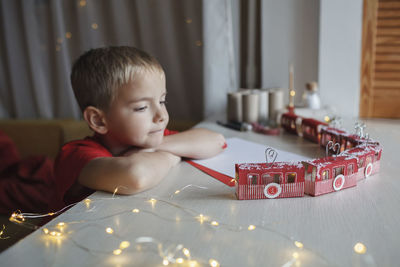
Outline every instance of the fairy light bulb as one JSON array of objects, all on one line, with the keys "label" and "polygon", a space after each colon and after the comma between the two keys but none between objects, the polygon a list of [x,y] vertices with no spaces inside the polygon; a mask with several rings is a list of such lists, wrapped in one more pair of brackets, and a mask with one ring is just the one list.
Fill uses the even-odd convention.
[{"label": "fairy light bulb", "polygon": [[185,256],[189,258],[190,256],[190,252],[187,248],[183,248],[183,250],[182,251]]},{"label": "fairy light bulb", "polygon": [[211,225],[216,226],[220,225],[219,224],[217,221],[213,221],[212,220]]},{"label": "fairy light bulb", "polygon": [[184,262],[183,258],[177,258],[176,261],[178,264],[182,264]]},{"label": "fairy light bulb", "polygon": [[354,251],[359,254],[365,254],[367,249],[366,250],[366,246],[363,244],[359,242],[360,243],[356,243],[354,247]]},{"label": "fairy light bulb", "polygon": [[219,267],[220,266],[219,262],[214,259],[210,259],[209,262],[210,266],[213,267]]},{"label": "fairy light bulb", "polygon": [[301,248],[303,248],[304,245],[300,242],[299,241],[295,241],[294,243],[296,247]]},{"label": "fairy light bulb", "polygon": [[43,228],[43,232],[46,234],[50,233],[49,232],[49,230],[47,228]]},{"label": "fairy light bulb", "polygon": [[115,249],[113,252],[114,255],[120,255],[122,252],[122,250],[120,249]]},{"label": "fairy light bulb", "polygon": [[132,212],[135,213],[139,213],[139,209],[133,209]]},{"label": "fairy light bulb", "polygon": [[249,225],[248,228],[249,231],[251,231],[255,229],[256,227],[253,225]]},{"label": "fairy light bulb", "polygon": [[84,202],[87,208],[90,208],[91,200],[88,198],[84,200]]},{"label": "fairy light bulb", "polygon": [[180,192],[180,190],[176,190],[175,193],[175,194],[179,194]]},{"label": "fairy light bulb", "polygon": [[120,244],[120,249],[125,249],[129,247],[130,246],[130,242],[128,241],[122,241]]},{"label": "fairy light bulb", "polygon": [[163,261],[163,265],[166,266],[170,263],[169,262],[168,259],[164,258]]},{"label": "fairy light bulb", "polygon": [[112,228],[108,227],[108,229],[107,227],[105,231],[109,234],[112,234],[114,231]]},{"label": "fairy light bulb", "polygon": [[294,259],[298,259],[299,255],[300,254],[296,252],[295,251],[292,255]]}]

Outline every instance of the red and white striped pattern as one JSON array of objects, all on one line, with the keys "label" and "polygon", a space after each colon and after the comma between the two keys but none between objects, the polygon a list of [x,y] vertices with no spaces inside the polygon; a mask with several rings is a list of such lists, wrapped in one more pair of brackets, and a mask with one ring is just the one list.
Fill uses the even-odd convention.
[{"label": "red and white striped pattern", "polygon": [[[264,193],[264,189],[266,185],[242,185],[236,184],[236,193],[239,200],[260,199],[267,199]],[[304,182],[300,182],[298,183],[280,184],[282,191],[280,195],[275,198],[296,197],[300,197],[304,196]]]},{"label": "red and white striped pattern", "polygon": [[[320,181],[314,182],[312,182],[308,180],[305,181],[305,193],[312,196],[316,196],[332,192],[336,192],[333,186],[334,179],[329,179],[327,180]],[[357,182],[357,178],[358,174],[356,173],[349,176],[345,176],[345,182],[341,190],[342,190],[346,188],[356,186]]]}]

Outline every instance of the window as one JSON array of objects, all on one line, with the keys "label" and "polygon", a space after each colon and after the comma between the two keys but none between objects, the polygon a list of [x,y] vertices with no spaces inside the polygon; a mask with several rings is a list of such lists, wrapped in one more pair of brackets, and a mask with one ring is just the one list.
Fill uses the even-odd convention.
[{"label": "window", "polygon": [[348,175],[350,175],[354,173],[354,165],[353,164],[349,164],[348,167],[347,171],[348,169]]},{"label": "window", "polygon": [[341,174],[344,174],[344,166],[340,166],[333,169],[333,177],[335,177]]},{"label": "window", "polygon": [[248,174],[248,184],[253,185],[257,185],[257,181],[258,175],[254,174]]},{"label": "window", "polygon": [[315,182],[316,174],[316,167],[312,167],[312,173],[311,178],[312,182]]},{"label": "window", "polygon": [[286,183],[295,183],[296,177],[296,173],[290,173],[286,175]]},{"label": "window", "polygon": [[364,163],[364,158],[361,158],[358,163],[358,168],[359,168],[363,167]]},{"label": "window", "polygon": [[269,184],[269,183],[273,182],[273,176],[272,178],[271,174],[267,173],[265,174],[263,174],[262,177],[262,184],[265,185]]},{"label": "window", "polygon": [[322,173],[322,180],[326,180],[330,179],[329,174],[329,170],[324,170]]},{"label": "window", "polygon": [[281,176],[281,174],[277,173],[279,174],[274,174],[274,183],[276,183],[280,184]]},{"label": "window", "polygon": [[367,165],[372,162],[371,156],[368,156],[366,159],[366,165]]}]

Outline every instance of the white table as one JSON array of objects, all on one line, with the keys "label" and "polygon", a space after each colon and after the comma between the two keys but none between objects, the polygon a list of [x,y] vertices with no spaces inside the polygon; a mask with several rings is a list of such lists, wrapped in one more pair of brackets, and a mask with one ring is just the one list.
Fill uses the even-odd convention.
[{"label": "white table", "polygon": [[[318,197],[239,201],[235,199],[234,190],[184,162],[175,167],[157,188],[134,196],[119,196],[98,192],[90,196],[91,202],[88,208],[83,201],[44,226],[52,232],[60,221],[65,223],[62,237],[47,235],[41,230],[36,231],[7,250],[0,254],[0,266],[162,266],[169,253],[170,265],[179,258],[185,259],[184,263],[189,263],[181,248],[187,248],[190,252],[191,259],[202,266],[207,266],[212,258],[222,266],[398,266],[400,248],[400,181],[399,177],[400,157],[400,122],[395,120],[367,120],[367,130],[373,138],[379,140],[384,147],[380,173],[358,183],[356,187]],[[323,150],[317,145],[290,134],[278,136],[268,136],[247,132],[238,132],[217,126],[214,122],[204,122],[199,125],[222,133],[227,137],[239,137],[272,146],[279,149],[314,157],[322,154]],[[130,242],[130,247],[121,250],[120,256],[112,254],[124,240]],[[354,246],[360,242],[367,248],[364,254],[355,253]],[[105,230],[110,226],[114,232],[109,235]],[[150,197],[155,199],[154,203],[149,202]],[[249,230],[249,225],[253,225],[255,229]]]}]

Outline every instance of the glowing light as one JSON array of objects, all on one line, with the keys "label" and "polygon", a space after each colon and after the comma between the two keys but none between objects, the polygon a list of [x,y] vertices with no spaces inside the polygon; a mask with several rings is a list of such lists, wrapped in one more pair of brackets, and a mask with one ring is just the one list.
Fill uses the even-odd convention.
[{"label": "glowing light", "polygon": [[301,248],[303,248],[304,245],[300,242],[299,241],[295,241],[294,243],[296,247]]},{"label": "glowing light", "polygon": [[180,193],[180,190],[176,190],[175,193],[176,194]]},{"label": "glowing light", "polygon": [[43,232],[46,234],[50,233],[49,232],[49,230],[47,228],[43,228]]},{"label": "glowing light", "polygon": [[69,39],[72,37],[72,33],[70,32],[66,32],[65,36],[68,40]]},{"label": "glowing light", "polygon": [[105,231],[109,234],[112,234],[114,231],[112,228],[108,227],[108,229],[107,227]]},{"label": "glowing light", "polygon": [[191,18],[187,18],[186,21],[187,25],[188,24],[192,23],[192,19]]},{"label": "glowing light", "polygon": [[156,199],[152,198],[148,201],[151,203],[154,204],[158,201]]},{"label": "glowing light", "polygon": [[119,255],[123,252],[122,251],[121,249],[117,249],[113,251],[113,254],[115,255]]},{"label": "glowing light", "polygon": [[132,212],[135,213],[139,213],[139,209],[133,209]]},{"label": "glowing light", "polygon": [[330,117],[329,116],[325,116],[324,119],[325,122],[329,122],[330,121]]},{"label": "glowing light", "polygon": [[209,262],[210,266],[215,267],[219,267],[220,266],[219,262],[213,259],[210,259]]},{"label": "glowing light", "polygon": [[86,6],[86,0],[80,0],[79,3],[79,4],[81,7]]},{"label": "glowing light", "polygon": [[56,236],[56,232],[54,231],[53,231],[49,233],[51,234],[49,235]]},{"label": "glowing light", "polygon": [[98,28],[98,24],[96,23],[94,23],[90,26],[92,26],[92,28],[96,30]]},{"label": "glowing light", "polygon": [[51,212],[47,214],[50,216],[52,216],[56,213],[53,212]]},{"label": "glowing light", "polygon": [[199,40],[195,42],[195,45],[200,47],[201,45],[202,47],[202,41]]},{"label": "glowing light", "polygon": [[57,224],[59,225],[57,226],[61,227],[65,226],[65,223],[63,222],[61,222]]},{"label": "glowing light", "polygon": [[130,246],[130,242],[128,241],[122,241],[120,244],[120,249],[125,249],[129,247]]},{"label": "glowing light", "polygon": [[25,220],[24,216],[22,214],[15,212],[14,212],[9,219],[10,221],[18,223],[23,223]]},{"label": "glowing light", "polygon": [[296,93],[294,90],[291,90],[290,92],[290,96],[294,97]]},{"label": "glowing light", "polygon": [[182,250],[185,256],[189,258],[190,256],[190,251],[186,248],[185,248]]},{"label": "glowing light", "polygon": [[217,221],[213,221],[212,220],[211,225],[216,226],[220,225],[219,224]]},{"label": "glowing light", "polygon": [[367,249],[366,250],[366,246],[364,244],[360,243],[356,243],[354,247],[354,251],[359,254],[365,254]]},{"label": "glowing light", "polygon": [[248,228],[249,231],[251,231],[255,229],[256,227],[253,225],[249,225]]},{"label": "glowing light", "polygon": [[299,253],[295,252],[292,254],[293,258],[297,259],[299,257]]},{"label": "glowing light", "polygon": [[91,208],[90,207],[91,200],[87,198],[87,199],[84,200],[84,202],[87,208]]},{"label": "glowing light", "polygon": [[167,266],[169,263],[169,261],[165,258],[164,257],[163,264],[165,266]]},{"label": "glowing light", "polygon": [[184,262],[183,258],[177,258],[176,261],[178,264],[182,264]]},{"label": "glowing light", "polygon": [[195,267],[199,266],[197,262],[198,261],[191,260],[193,261],[189,261],[188,265],[189,263],[189,267]]},{"label": "glowing light", "polygon": [[203,214],[201,214],[197,217],[196,218],[200,221],[201,225],[205,220],[205,218]]}]

